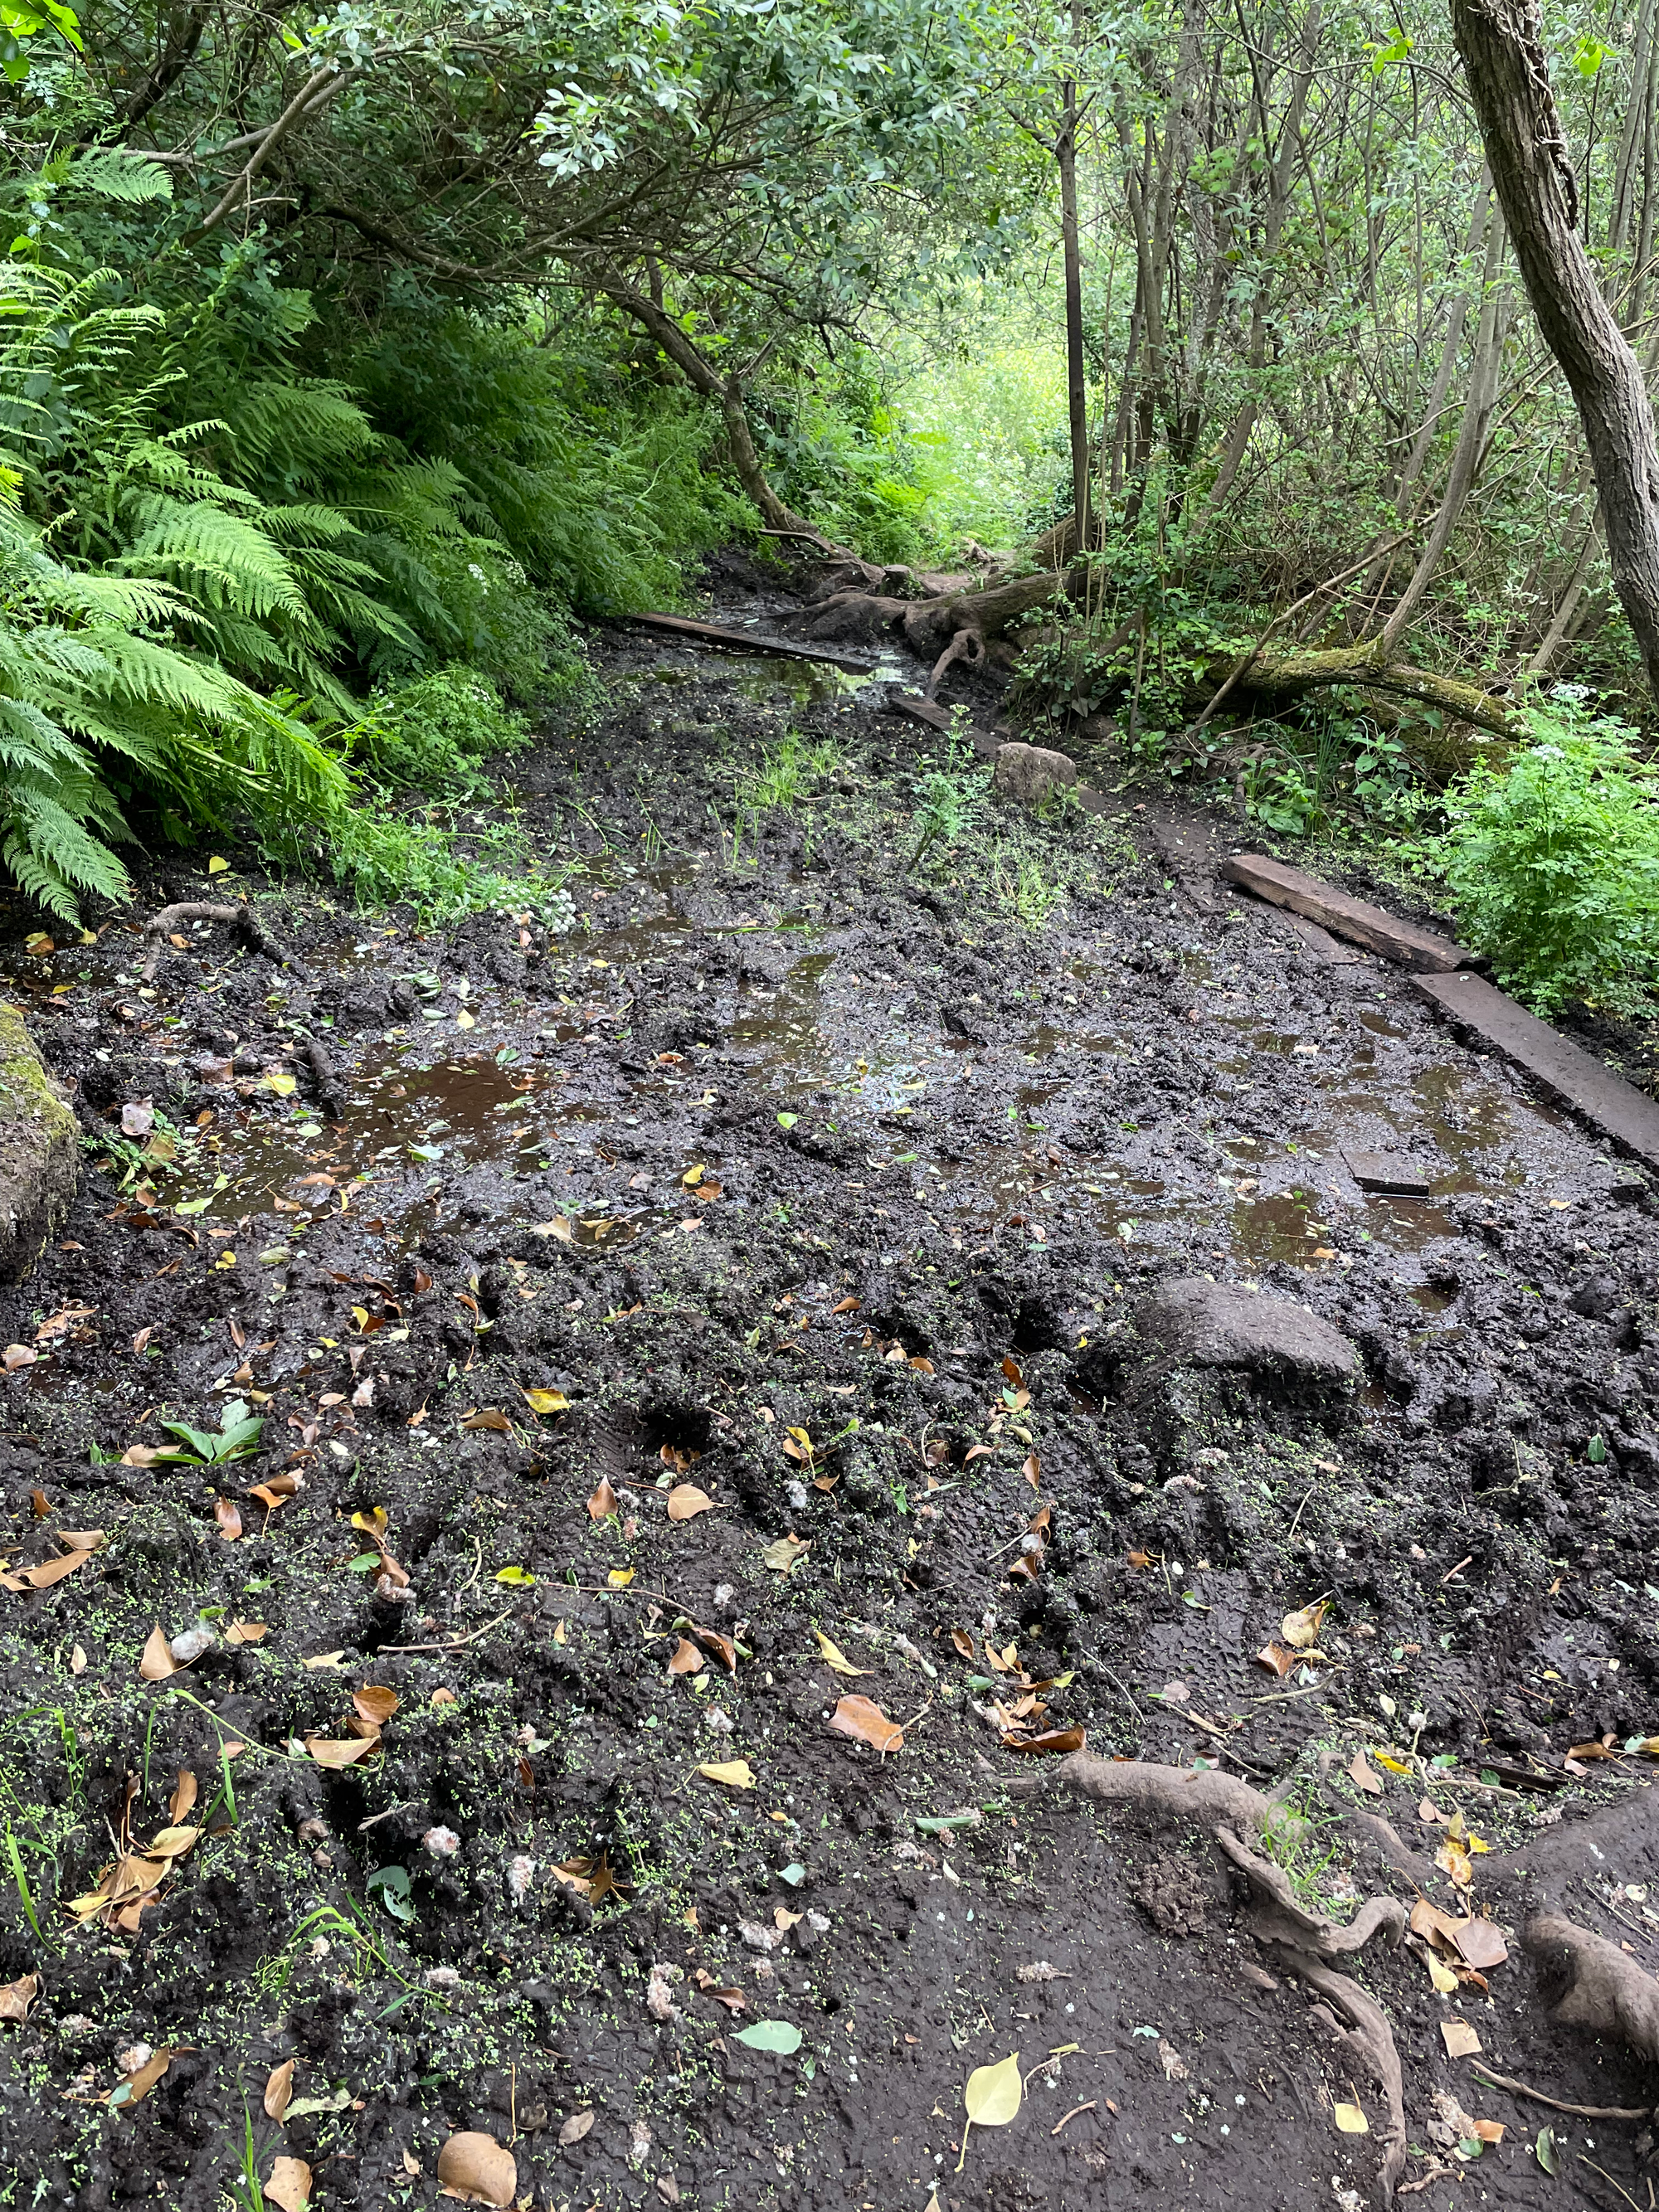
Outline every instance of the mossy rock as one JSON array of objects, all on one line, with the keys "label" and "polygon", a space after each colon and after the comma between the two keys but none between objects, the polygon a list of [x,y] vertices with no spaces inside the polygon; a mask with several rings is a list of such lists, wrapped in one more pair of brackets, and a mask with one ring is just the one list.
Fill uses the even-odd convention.
[{"label": "mossy rock", "polygon": [[16,1009],[0,1003],[0,1281],[16,1281],[36,1261],[48,1236],[60,1224],[74,1197],[79,1181],[81,1154],[77,1122],[65,1096],[46,1068]]}]

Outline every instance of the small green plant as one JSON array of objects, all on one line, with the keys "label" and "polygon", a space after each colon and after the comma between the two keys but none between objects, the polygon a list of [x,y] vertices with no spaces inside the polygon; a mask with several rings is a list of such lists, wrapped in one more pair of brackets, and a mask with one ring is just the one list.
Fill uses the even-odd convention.
[{"label": "small green plant", "polygon": [[1049,873],[1040,859],[1022,855],[1011,866],[1004,855],[999,854],[993,866],[991,888],[997,902],[1030,928],[1044,927],[1066,898],[1064,882]]},{"label": "small green plant", "polygon": [[1626,1016],[1652,1010],[1659,973],[1659,767],[1638,757],[1633,731],[1614,720],[1586,713],[1578,687],[1560,686],[1546,704],[1524,710],[1530,743],[1498,766],[1478,764],[1447,797],[1450,826],[1438,845],[1463,932],[1477,949],[1492,956],[1498,979],[1540,1013],[1551,1012],[1571,998]]},{"label": "small green plant", "polygon": [[1310,1912],[1328,1917],[1345,1910],[1343,1899],[1337,1893],[1332,1878],[1339,1863],[1340,1814],[1315,1811],[1314,1784],[1305,1778],[1284,1801],[1272,1806],[1259,1838],[1262,1851],[1285,1876],[1299,1903]]},{"label": "small green plant", "polygon": [[474,668],[453,664],[417,678],[399,679],[377,686],[362,718],[342,732],[338,743],[349,761],[370,770],[376,781],[398,788],[418,790],[453,801],[488,793],[495,781],[480,766],[486,758],[521,750],[532,741],[532,732],[523,717],[504,708],[496,685]]},{"label": "small green plant", "polygon": [[183,1442],[163,1449],[160,1455],[163,1461],[183,1465],[215,1466],[249,1456],[257,1447],[264,1425],[263,1417],[252,1414],[246,1404],[238,1401],[227,1405],[218,1431],[200,1431],[185,1423],[167,1421],[160,1425]]},{"label": "small green plant", "polygon": [[799,732],[791,730],[772,748],[763,754],[758,764],[738,779],[734,795],[739,808],[755,811],[793,806],[816,784],[833,771],[838,759],[836,746],[828,740],[810,744]]},{"label": "small green plant", "polygon": [[391,1864],[374,1869],[368,1877],[366,1887],[368,1895],[394,1920],[404,1924],[412,1923],[416,1917],[410,1894],[410,1879],[407,1870],[399,1865]]}]

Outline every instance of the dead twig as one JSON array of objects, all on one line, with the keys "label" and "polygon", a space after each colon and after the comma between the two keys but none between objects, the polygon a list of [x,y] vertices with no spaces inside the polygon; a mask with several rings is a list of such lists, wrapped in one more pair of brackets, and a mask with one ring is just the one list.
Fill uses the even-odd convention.
[{"label": "dead twig", "polygon": [[1600,2122],[1645,2122],[1652,2117],[1651,2107],[1626,2108],[1582,2106],[1559,2100],[1521,2081],[1499,2074],[1472,2061],[1471,2070],[1486,2084],[1540,2104],[1548,2108],[1572,2117]]},{"label": "dead twig", "polygon": [[1097,2109],[1097,2100],[1091,2100],[1071,2108],[1050,2130],[1051,2136],[1057,2136],[1071,2119],[1085,2112]]},{"label": "dead twig", "polygon": [[380,1648],[384,1652],[410,1653],[448,1651],[459,1649],[478,1640],[508,1618],[514,1608],[510,1607],[480,1628],[458,1638],[407,1645],[384,1645]]}]

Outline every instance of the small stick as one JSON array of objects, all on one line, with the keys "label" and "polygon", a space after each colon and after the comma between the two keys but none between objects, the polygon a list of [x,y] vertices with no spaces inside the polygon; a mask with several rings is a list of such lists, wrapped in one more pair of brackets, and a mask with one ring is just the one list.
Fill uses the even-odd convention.
[{"label": "small stick", "polygon": [[1581,2153],[1579,2160],[1606,2179],[1632,2208],[1632,2212],[1643,2212],[1636,2199],[1612,2176],[1589,2159]]},{"label": "small stick", "polygon": [[1097,2101],[1092,2100],[1075,2106],[1066,2112],[1050,2131],[1052,2136],[1056,2136],[1072,2118],[1089,2111],[1097,2109]]},{"label": "small stick", "polygon": [[514,1608],[510,1607],[478,1629],[456,1639],[403,1646],[387,1645],[380,1647],[383,1651],[403,1653],[447,1651],[459,1649],[482,1638],[509,1617]]},{"label": "small stick", "polygon": [[1470,2070],[1489,2085],[1540,2103],[1554,2111],[1581,2118],[1605,2122],[1642,2122],[1650,2118],[1650,2108],[1591,2107],[1560,2101],[1518,2080],[1498,2074],[1477,2063]]}]

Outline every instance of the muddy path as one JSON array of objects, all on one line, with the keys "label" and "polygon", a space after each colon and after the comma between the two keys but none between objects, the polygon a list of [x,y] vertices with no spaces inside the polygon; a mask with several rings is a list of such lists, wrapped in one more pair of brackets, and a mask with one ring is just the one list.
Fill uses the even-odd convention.
[{"label": "muddy path", "polygon": [[[1624,1844],[1570,1908],[1650,1968],[1659,1962],[1659,1851],[1641,1812],[1658,1703],[1659,1242],[1643,1179],[1433,1021],[1393,970],[1317,957],[1281,916],[1224,894],[1185,897],[1133,792],[1105,818],[1015,817],[983,793],[960,841],[909,866],[924,754],[859,680],[611,634],[595,641],[610,698],[599,730],[514,763],[522,819],[569,884],[440,934],[181,861],[145,887],[152,903],[251,890],[290,963],[190,923],[155,963],[123,924],[46,955],[7,944],[9,985],[97,1144],[77,1209],[30,1283],[0,1297],[6,1560],[14,1571],[58,1557],[64,1529],[103,1536],[61,1580],[1,1592],[0,1984],[39,1977],[26,2019],[0,2025],[0,2204],[221,2206],[246,2165],[303,2159],[322,2207],[429,2203],[445,2140],[476,2129],[509,2148],[521,2205],[939,2209],[1376,2203],[1376,2136],[1340,2130],[1336,2106],[1377,2106],[1328,2019],[1260,1956],[1204,1852],[1020,1780],[1053,1771],[1030,1739],[1234,1772],[1316,1808],[1321,1761],[1431,1856],[1455,1813],[1495,1851],[1622,1805]],[[1515,1944],[1505,1964],[1443,1993],[1416,1948],[1366,1952],[1360,1974],[1393,2021],[1423,2203],[1647,2204],[1652,2131],[1561,2118],[1540,2163],[1540,2108],[1480,2084],[1442,2028],[1472,2026],[1488,2065],[1572,2103],[1640,2106],[1653,2086],[1622,2051],[1545,2020]],[[1291,1333],[1275,1352],[1195,1361],[1154,1295],[1207,1279],[1274,1302]],[[967,2074],[1018,2051],[1025,2093],[1012,2124],[963,2133]],[[1418,1196],[1366,1194],[1347,1163],[1364,1151],[1419,1171]],[[1297,1349],[1297,1315],[1358,1347],[1355,1382]],[[1340,1914],[1352,1874],[1310,1850],[1296,1879]],[[1282,1645],[1285,1617],[1324,1600],[1315,1657]],[[338,1076],[340,1118],[325,1110],[303,1036]],[[266,2115],[267,2078],[293,2059],[286,2117]]]}]

